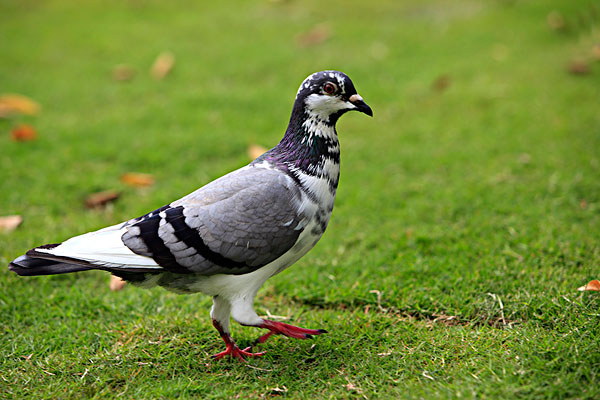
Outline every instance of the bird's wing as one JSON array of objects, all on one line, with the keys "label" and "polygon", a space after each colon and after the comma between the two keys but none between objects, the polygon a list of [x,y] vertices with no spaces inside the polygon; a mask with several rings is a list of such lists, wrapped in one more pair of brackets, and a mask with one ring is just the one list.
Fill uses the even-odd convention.
[{"label": "bird's wing", "polygon": [[241,274],[253,271],[278,258],[293,246],[306,224],[307,216],[301,210],[300,191],[292,180],[282,172],[262,168],[246,167],[219,178],[185,197],[145,215],[126,222],[72,238],[60,244],[39,247],[29,251],[26,256],[85,265],[94,268],[135,272],[153,272],[168,271],[180,273],[198,273],[208,275],[220,273]]},{"label": "bird's wing", "polygon": [[145,218],[126,226],[122,239],[126,246],[134,253],[152,258],[157,264],[172,272],[185,273],[191,272],[209,275],[220,273],[241,274],[253,271],[278,258],[293,246],[304,227],[306,216],[299,212],[301,194],[293,181],[282,172],[261,168],[247,167],[227,175],[211,183]]}]

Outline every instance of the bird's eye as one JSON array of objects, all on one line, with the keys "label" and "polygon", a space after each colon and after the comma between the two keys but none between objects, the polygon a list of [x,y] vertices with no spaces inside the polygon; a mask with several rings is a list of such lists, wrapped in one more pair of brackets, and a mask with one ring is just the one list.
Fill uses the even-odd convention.
[{"label": "bird's eye", "polygon": [[331,83],[332,82],[328,82],[323,86],[323,90],[326,94],[331,95],[335,93],[337,89],[335,84]]}]

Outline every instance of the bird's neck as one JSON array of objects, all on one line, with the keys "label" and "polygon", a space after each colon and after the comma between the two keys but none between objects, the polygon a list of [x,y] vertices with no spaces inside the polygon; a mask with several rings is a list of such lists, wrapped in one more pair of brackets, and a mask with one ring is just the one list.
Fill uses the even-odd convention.
[{"label": "bird's neck", "polygon": [[297,101],[294,107],[285,135],[278,145],[265,154],[262,158],[276,166],[290,169],[299,170],[310,175],[322,176],[328,172],[323,170],[329,165],[334,164],[338,166],[337,171],[330,171],[337,176],[328,176],[337,181],[339,170],[339,162],[340,158],[339,145],[335,124],[325,120],[299,106]]},{"label": "bird's neck", "polygon": [[331,124],[295,105],[286,133],[279,144],[255,160],[251,163],[258,166],[278,169],[286,174],[296,182],[307,197],[307,201],[317,204],[320,210],[321,226],[321,234],[325,228],[332,210],[339,180],[340,164],[339,144],[335,127],[335,123]]}]

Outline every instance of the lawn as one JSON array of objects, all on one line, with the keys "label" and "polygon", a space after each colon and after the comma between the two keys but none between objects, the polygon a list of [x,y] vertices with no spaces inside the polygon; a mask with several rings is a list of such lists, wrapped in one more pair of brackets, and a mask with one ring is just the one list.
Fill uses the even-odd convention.
[{"label": "lawn", "polygon": [[[343,160],[336,206],[328,230],[317,247],[294,266],[265,283],[256,300],[257,312],[286,317],[289,323],[330,331],[308,342],[275,337],[259,347],[268,354],[244,363],[209,359],[224,347],[208,316],[212,300],[203,294],[179,296],[161,289],[109,291],[107,273],[93,272],[25,279],[0,268],[0,398],[305,398],[600,398],[600,292],[578,292],[577,288],[600,276],[600,62],[595,43],[600,43],[600,9],[588,1],[357,1],[273,1],[217,3],[140,1],[4,1],[0,2],[0,92],[26,95],[42,105],[38,115],[0,119],[0,215],[19,214],[25,219],[16,231],[0,234],[0,262],[2,266],[35,245],[55,242],[151,211],[248,162],[248,145],[274,146],[284,132],[297,88],[306,75],[325,68],[345,71],[374,111],[373,120],[357,113],[343,117],[338,126]],[[164,79],[156,80],[147,73],[157,55],[166,50],[175,55],[175,67]],[[84,208],[88,194],[108,189],[122,192],[118,201],[98,211]],[[118,179],[126,172],[152,173],[156,184],[146,188],[129,187]],[[38,139],[26,142],[11,141],[11,130],[22,122],[34,126]],[[260,331],[234,324],[231,332],[241,345],[250,343]],[[124,63],[136,73],[129,81],[115,81],[111,71]]]}]

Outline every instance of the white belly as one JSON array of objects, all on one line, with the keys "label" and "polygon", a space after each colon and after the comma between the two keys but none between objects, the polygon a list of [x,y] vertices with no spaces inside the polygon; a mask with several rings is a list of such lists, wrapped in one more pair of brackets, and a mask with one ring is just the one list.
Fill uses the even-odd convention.
[{"label": "white belly", "polygon": [[322,234],[314,235],[313,230],[317,223],[314,217],[300,235],[298,239],[291,249],[282,256],[268,264],[253,272],[241,275],[231,275],[219,274],[208,276],[199,276],[195,282],[188,286],[189,290],[195,292],[201,292],[213,296],[219,295],[231,300],[237,297],[245,297],[249,296],[253,298],[257,291],[268,278],[281,272],[296,262],[310,250],[319,240]]}]

